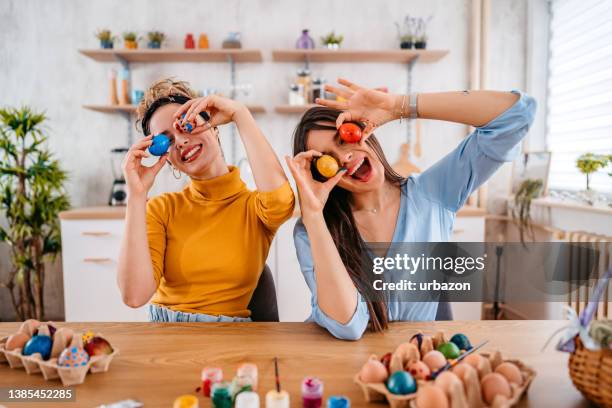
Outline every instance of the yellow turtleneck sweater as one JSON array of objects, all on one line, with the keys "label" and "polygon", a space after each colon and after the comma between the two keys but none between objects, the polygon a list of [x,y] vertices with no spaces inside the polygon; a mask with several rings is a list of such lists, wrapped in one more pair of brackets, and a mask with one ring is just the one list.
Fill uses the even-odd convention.
[{"label": "yellow turtleneck sweater", "polygon": [[273,237],[278,227],[290,217],[294,208],[294,195],[288,181],[274,191],[267,192],[249,191],[241,179],[238,169],[230,166],[227,174],[208,180],[194,180],[181,192],[164,194],[151,199],[147,205],[147,232],[154,273],[158,288],[151,302],[178,311],[237,317],[247,317],[251,314],[247,308],[265,263]]}]

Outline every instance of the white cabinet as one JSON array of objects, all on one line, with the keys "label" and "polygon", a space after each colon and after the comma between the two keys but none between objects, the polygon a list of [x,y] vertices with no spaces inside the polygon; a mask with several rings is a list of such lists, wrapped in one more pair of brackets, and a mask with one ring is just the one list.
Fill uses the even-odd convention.
[{"label": "white cabinet", "polygon": [[123,219],[61,219],[64,294],[66,321],[147,321],[146,307],[135,309],[130,308],[123,303],[116,281],[116,271],[121,237],[123,233],[124,223]]}]

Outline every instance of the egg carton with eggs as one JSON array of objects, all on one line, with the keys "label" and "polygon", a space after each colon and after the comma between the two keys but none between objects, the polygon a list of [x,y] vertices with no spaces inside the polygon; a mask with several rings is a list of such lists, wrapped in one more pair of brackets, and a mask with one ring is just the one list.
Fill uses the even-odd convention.
[{"label": "egg carton with eggs", "polygon": [[74,385],[83,383],[88,372],[95,373],[108,371],[112,359],[118,354],[118,350],[112,348],[109,343],[98,334],[89,333],[85,336],[78,335],[68,328],[61,328],[57,329],[50,323],[44,324],[32,319],[24,322],[16,333],[10,336],[0,339],[0,363],[7,363],[12,368],[24,368],[28,374],[42,374],[46,380],[54,380],[59,378],[64,386]]},{"label": "egg carton with eggs", "polygon": [[[461,334],[454,335],[448,343],[441,331],[432,337],[418,333],[408,342],[400,344],[393,353],[387,353],[380,359],[376,356],[371,356],[354,378],[355,383],[362,389],[367,402],[387,402],[391,408],[434,408],[510,407],[518,403],[535,377],[535,371],[519,360],[504,360],[500,352],[471,354],[450,369],[443,371],[433,380],[431,375],[451,361],[472,348],[466,336]],[[447,344],[453,343],[454,347]]]}]

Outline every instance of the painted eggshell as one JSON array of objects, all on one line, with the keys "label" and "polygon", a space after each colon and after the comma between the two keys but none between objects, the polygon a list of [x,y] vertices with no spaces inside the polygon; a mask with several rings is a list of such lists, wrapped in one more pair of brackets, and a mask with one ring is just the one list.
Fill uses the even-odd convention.
[{"label": "painted eggshell", "polygon": [[387,370],[388,372],[392,356],[392,353],[388,352],[382,357],[380,361],[381,361]]},{"label": "painted eggshell", "polygon": [[484,402],[488,405],[491,405],[496,397],[500,395],[506,398],[510,398],[512,391],[510,386],[508,382],[504,376],[498,373],[489,373],[482,379],[481,384]]},{"label": "painted eggshell", "polygon": [[366,383],[382,383],[387,379],[388,375],[387,369],[385,368],[384,364],[376,359],[369,359],[361,368],[359,376],[360,380]]},{"label": "painted eggshell", "polygon": [[416,392],[417,388],[417,384],[414,378],[408,373],[404,371],[397,371],[391,375],[387,381],[387,389],[393,394],[399,395],[403,395],[410,394]]},{"label": "painted eggshell", "polygon": [[50,336],[42,335],[36,335],[30,338],[23,349],[22,354],[26,356],[31,355],[35,353],[40,353],[43,359],[44,360],[48,360],[50,356],[51,352],[52,344],[52,340]]},{"label": "painted eggshell", "polygon": [[91,356],[107,354],[113,354],[113,349],[109,342],[103,338],[98,336],[94,336],[91,340],[84,345],[86,352]]},{"label": "painted eggshell", "polygon": [[424,362],[420,361],[412,361],[414,362],[409,362],[406,369],[414,378],[422,380],[426,380],[431,373],[430,368]]},{"label": "painted eggshell", "polygon": [[513,383],[519,386],[523,384],[523,379],[520,371],[518,367],[514,364],[510,362],[504,362],[499,365],[495,370],[495,372],[500,374],[504,376],[509,383]]},{"label": "painted eggshell", "polygon": [[58,365],[64,367],[76,367],[88,365],[87,364],[89,360],[89,355],[82,349],[78,347],[74,346],[70,346],[62,351],[59,357],[58,361]]},{"label": "painted eggshell", "polygon": [[448,399],[444,391],[439,387],[429,384],[420,387],[417,393],[416,400],[416,404],[417,408],[448,408],[449,404]]},{"label": "painted eggshell", "polygon": [[152,143],[148,149],[151,154],[155,156],[161,156],[167,152],[171,144],[170,139],[164,133],[156,135],[152,138]]},{"label": "painted eggshell", "polygon": [[447,360],[448,359],[455,359],[459,357],[461,353],[459,348],[455,344],[451,342],[447,342],[447,343],[440,344],[437,348],[437,350],[441,352]]},{"label": "painted eggshell", "polygon": [[435,371],[443,367],[446,363],[446,359],[442,353],[436,350],[432,350],[424,356],[422,361],[429,367],[431,371]]},{"label": "painted eggshell", "polygon": [[26,344],[30,338],[27,334],[22,332],[19,332],[10,336],[9,336],[5,344],[5,349],[8,350],[23,349]]},{"label": "painted eggshell", "polygon": [[460,350],[470,350],[472,347],[470,342],[466,335],[461,333],[457,333],[451,337],[450,342],[455,344]]}]

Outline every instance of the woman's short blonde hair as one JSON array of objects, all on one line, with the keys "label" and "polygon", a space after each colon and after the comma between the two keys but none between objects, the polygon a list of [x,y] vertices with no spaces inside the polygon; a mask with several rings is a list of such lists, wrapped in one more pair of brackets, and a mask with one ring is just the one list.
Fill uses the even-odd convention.
[{"label": "woman's short blonde hair", "polygon": [[146,90],[143,98],[138,105],[136,110],[137,122],[141,121],[147,111],[154,102],[161,98],[166,98],[172,95],[180,95],[191,99],[197,97],[197,94],[191,88],[188,82],[175,80],[171,78],[165,78],[155,82]]}]

